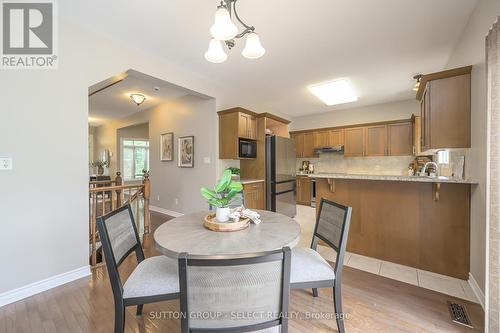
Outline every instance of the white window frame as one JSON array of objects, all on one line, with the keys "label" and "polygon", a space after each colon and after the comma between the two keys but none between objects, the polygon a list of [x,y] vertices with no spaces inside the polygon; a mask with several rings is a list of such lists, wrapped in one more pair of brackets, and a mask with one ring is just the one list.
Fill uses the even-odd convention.
[{"label": "white window frame", "polygon": [[[120,141],[120,170],[123,176],[124,183],[125,182],[132,182],[140,180],[142,180],[142,177],[126,178],[125,179],[124,166],[124,141],[147,141],[149,144],[150,142],[149,138],[121,138]],[[150,146],[148,146],[148,168],[150,165]],[[135,174],[135,163],[133,163],[133,174]]]}]

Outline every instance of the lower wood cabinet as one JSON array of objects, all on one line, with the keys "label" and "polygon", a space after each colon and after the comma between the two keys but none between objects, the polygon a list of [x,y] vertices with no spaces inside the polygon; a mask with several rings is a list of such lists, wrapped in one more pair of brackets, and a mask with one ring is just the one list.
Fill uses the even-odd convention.
[{"label": "lower wood cabinet", "polygon": [[262,182],[251,183],[243,185],[244,197],[244,207],[251,209],[259,209],[263,210],[266,209],[265,198],[265,185],[264,181],[260,181]]},{"label": "lower wood cabinet", "polygon": [[312,184],[311,180],[312,179],[307,176],[297,176],[297,188],[296,203],[299,204],[310,206],[311,204],[312,188]]}]

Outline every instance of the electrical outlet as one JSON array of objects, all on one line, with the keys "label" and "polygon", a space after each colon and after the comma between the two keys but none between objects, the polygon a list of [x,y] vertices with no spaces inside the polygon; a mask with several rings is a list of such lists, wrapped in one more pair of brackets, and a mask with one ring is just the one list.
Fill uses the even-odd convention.
[{"label": "electrical outlet", "polygon": [[211,162],[211,161],[210,157],[204,157],[203,162],[206,164],[210,164]]},{"label": "electrical outlet", "polygon": [[12,158],[4,157],[0,157],[0,170],[11,170],[13,169],[12,162]]},{"label": "electrical outlet", "polygon": [[175,205],[178,205],[179,203],[179,202],[178,198],[175,198]]}]

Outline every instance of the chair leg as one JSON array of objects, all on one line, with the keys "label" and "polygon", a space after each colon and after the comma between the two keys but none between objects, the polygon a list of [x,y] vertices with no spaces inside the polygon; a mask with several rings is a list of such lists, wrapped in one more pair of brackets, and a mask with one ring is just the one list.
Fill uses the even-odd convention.
[{"label": "chair leg", "polygon": [[341,289],[339,284],[337,287],[333,287],[334,309],[335,309],[336,319],[337,324],[339,333],[345,333],[344,323],[343,318],[344,315],[342,309],[342,302]]},{"label": "chair leg", "polygon": [[122,304],[116,304],[115,307],[115,324],[114,333],[122,333],[124,332],[125,320],[125,306]]},{"label": "chair leg", "polygon": [[312,288],[312,291],[313,297],[318,297],[318,289],[316,288]]},{"label": "chair leg", "polygon": [[136,314],[138,316],[142,315],[143,311],[143,304],[139,304],[141,305],[137,305],[137,309]]}]

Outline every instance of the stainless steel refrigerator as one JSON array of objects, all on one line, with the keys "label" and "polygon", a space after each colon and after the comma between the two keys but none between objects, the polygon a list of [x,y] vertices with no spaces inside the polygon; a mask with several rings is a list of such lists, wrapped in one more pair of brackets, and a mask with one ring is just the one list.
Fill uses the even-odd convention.
[{"label": "stainless steel refrigerator", "polygon": [[267,210],[277,212],[292,217],[296,216],[296,156],[295,143],[293,139],[276,136],[268,136],[266,139],[266,168]]}]

